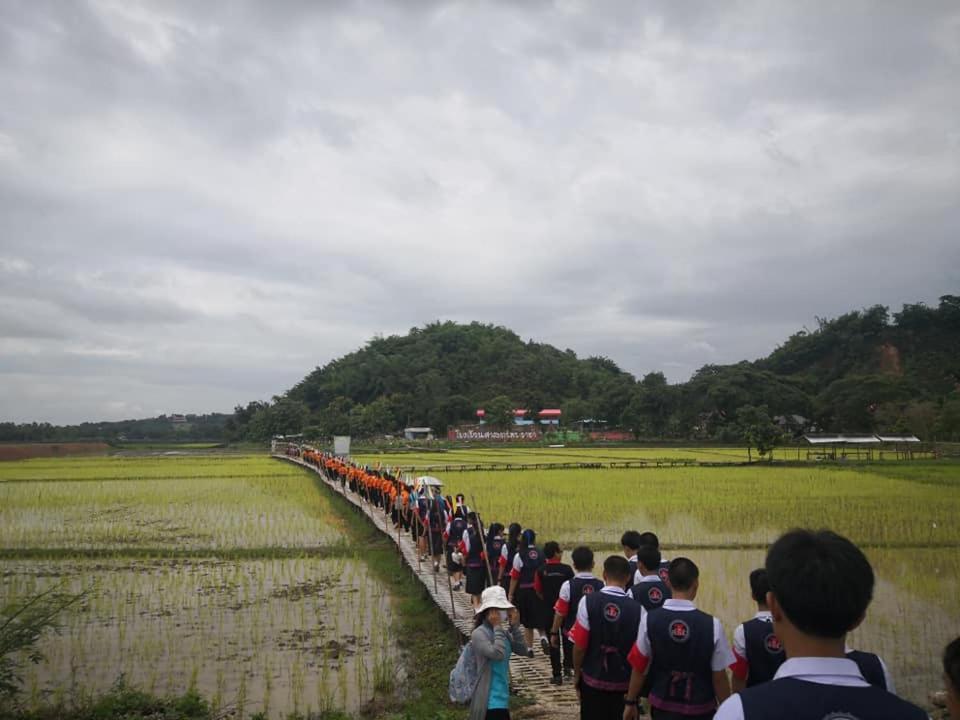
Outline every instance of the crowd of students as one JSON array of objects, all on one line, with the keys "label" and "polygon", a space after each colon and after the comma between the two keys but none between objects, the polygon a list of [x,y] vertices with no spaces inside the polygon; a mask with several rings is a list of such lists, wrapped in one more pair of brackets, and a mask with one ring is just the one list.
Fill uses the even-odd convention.
[{"label": "crowd of students", "polygon": [[[477,618],[471,642],[482,669],[470,713],[471,720],[509,719],[508,663],[513,652],[534,656],[535,631],[542,652],[550,656],[553,684],[574,683],[583,720],[631,720],[648,708],[654,720],[773,720],[909,720],[927,718],[925,711],[897,697],[890,671],[879,656],[847,647],[846,636],[864,621],[874,590],[874,572],[862,551],[847,539],[829,531],[792,530],[770,545],[764,567],[754,570],[744,582],[757,605],[757,614],[734,629],[732,649],[720,621],[696,606],[700,570],[689,557],[663,558],[655,533],[627,530],[621,538],[623,553],[607,557],[597,578],[593,551],[584,545],[572,549],[569,566],[557,541],[538,544],[534,529],[492,522],[487,528],[461,495],[444,497],[431,486],[408,485],[391,472],[363,467],[324,453],[306,450],[302,459],[389,516],[397,532],[409,532],[422,556],[439,573],[444,562],[454,590],[470,593]],[[960,637],[946,648],[943,662],[950,716],[960,719]]]}]

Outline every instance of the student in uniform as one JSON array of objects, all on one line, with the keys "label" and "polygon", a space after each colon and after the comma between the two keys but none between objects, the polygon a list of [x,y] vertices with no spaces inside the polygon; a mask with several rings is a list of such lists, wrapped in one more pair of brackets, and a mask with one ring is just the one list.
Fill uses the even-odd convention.
[{"label": "student in uniform", "polygon": [[501,558],[499,562],[499,573],[497,577],[499,583],[505,590],[509,590],[510,584],[510,573],[516,553],[519,547],[520,539],[522,528],[520,524],[514,522],[509,525],[507,537],[501,551]]},{"label": "student in uniform", "polygon": [[428,524],[427,533],[431,556],[435,572],[439,572],[444,553],[444,532],[447,522],[447,515],[443,497],[437,496],[428,500],[428,514],[426,520]]},{"label": "student in uniform", "polygon": [[540,615],[541,607],[534,588],[535,571],[544,563],[543,553],[536,546],[536,532],[528,528],[521,533],[520,545],[514,558],[510,576],[510,588],[507,597],[517,606],[524,629],[529,658],[533,656],[534,628],[542,631],[543,621]]},{"label": "student in uniform", "polygon": [[766,569],[761,568],[750,572],[749,580],[752,596],[757,605],[758,611],[756,615],[736,628],[733,637],[733,651],[735,660],[730,666],[732,677],[732,691],[736,692],[772,680],[776,672],[786,659],[782,644],[774,632],[772,622],[772,617],[766,602],[769,586]]},{"label": "student in uniform", "polygon": [[649,701],[652,720],[707,720],[713,717],[718,704],[731,695],[726,669],[733,660],[720,620],[696,608],[694,603],[699,587],[699,569],[690,559],[680,557],[670,562],[669,577],[673,597],[663,603],[663,607],[644,614],[629,658],[633,669],[625,703],[624,720],[637,717],[639,697],[649,675]]},{"label": "student in uniform", "polygon": [[864,620],[873,593],[874,574],[867,558],[852,542],[828,530],[813,531],[798,528],[781,536],[769,549],[765,563],[770,589],[767,598],[775,633],[782,643],[788,659],[779,667],[772,681],[745,689],[724,702],[714,720],[822,720],[826,718],[860,718],[864,720],[928,720],[923,710],[867,682],[854,661],[845,657],[845,637]]},{"label": "student in uniform", "polygon": [[673,596],[669,586],[661,580],[658,571],[661,560],[660,551],[655,547],[648,545],[642,545],[637,552],[637,567],[632,588],[627,592],[630,596],[641,604],[644,610],[648,612],[662,606],[664,602]]},{"label": "student in uniform", "polygon": [[559,597],[560,590],[563,584],[574,577],[573,568],[563,562],[562,550],[557,542],[551,541],[545,544],[543,550],[545,561],[536,571],[534,579],[534,589],[540,605],[539,614],[541,621],[541,650],[550,657],[552,669],[552,684],[562,684],[562,670],[559,646],[552,647],[549,638],[553,621],[553,609]]},{"label": "student in uniform", "polygon": [[573,674],[573,644],[569,634],[575,622],[578,607],[581,598],[601,589],[605,583],[593,575],[594,563],[594,555],[591,549],[585,546],[579,546],[573,550],[571,556],[575,575],[561,586],[554,608],[553,624],[549,635],[552,652],[563,649],[563,675],[571,678]]},{"label": "student in uniform", "polygon": [[485,543],[486,559],[489,566],[489,579],[492,579],[494,584],[498,584],[500,569],[500,561],[502,550],[504,543],[503,535],[504,527],[501,523],[495,522],[488,527]]},{"label": "student in uniform", "polygon": [[460,544],[460,550],[463,556],[466,574],[466,592],[471,595],[473,608],[477,608],[481,603],[481,596],[487,584],[487,563],[484,551],[484,542],[480,530],[478,517],[475,512],[469,511],[467,518],[468,528],[463,534]]},{"label": "student in uniform", "polygon": [[960,636],[946,646],[943,656],[943,662],[947,709],[950,718],[960,718]]},{"label": "student in uniform", "polygon": [[621,538],[621,544],[624,555],[628,560],[630,568],[630,578],[625,589],[629,592],[634,582],[635,574],[637,570],[637,552],[641,545],[641,534],[635,530],[629,530],[624,532]]},{"label": "student in uniform", "polygon": [[[660,542],[658,536],[654,533],[650,531],[641,533],[640,540],[641,545],[649,545],[660,550]],[[669,585],[669,567],[670,561],[661,555],[661,562],[658,571],[661,580],[665,583]]]},{"label": "student in uniform", "polygon": [[447,566],[450,579],[453,584],[453,590],[458,591],[462,589],[462,585],[464,568],[462,562],[458,562],[454,555],[458,548],[468,527],[467,521],[464,516],[455,514],[447,523],[444,533]]},{"label": "student in uniform", "polygon": [[623,556],[613,555],[604,561],[603,577],[605,584],[601,590],[583,596],[578,605],[575,622],[569,634],[574,644],[573,656],[575,683],[580,700],[580,720],[621,720],[624,716],[624,695],[630,683],[631,669],[628,659],[640,622],[642,609],[636,602],[626,596],[624,588],[631,577],[628,561]]}]

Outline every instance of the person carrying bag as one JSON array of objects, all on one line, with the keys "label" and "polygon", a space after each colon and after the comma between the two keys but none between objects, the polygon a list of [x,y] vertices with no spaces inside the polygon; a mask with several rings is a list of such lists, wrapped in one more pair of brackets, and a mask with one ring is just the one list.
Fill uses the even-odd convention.
[{"label": "person carrying bag", "polygon": [[[511,653],[526,654],[526,647],[520,625],[519,613],[507,599],[504,589],[498,585],[484,589],[481,598],[481,603],[475,614],[475,627],[467,644],[450,676],[450,695],[452,702],[470,703],[469,720],[509,720],[509,661]],[[473,686],[472,697],[468,697],[468,687]]]}]

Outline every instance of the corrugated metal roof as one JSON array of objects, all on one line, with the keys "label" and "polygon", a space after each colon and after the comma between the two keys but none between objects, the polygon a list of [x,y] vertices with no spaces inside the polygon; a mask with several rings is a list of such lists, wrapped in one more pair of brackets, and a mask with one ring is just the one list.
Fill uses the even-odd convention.
[{"label": "corrugated metal roof", "polygon": [[883,442],[902,443],[918,443],[922,441],[919,438],[913,435],[900,435],[896,436],[890,435],[880,435],[876,436]]},{"label": "corrugated metal roof", "polygon": [[836,435],[804,435],[804,439],[809,443],[814,445],[831,444],[876,444],[881,442],[880,438],[874,435],[850,435],[838,434]]}]

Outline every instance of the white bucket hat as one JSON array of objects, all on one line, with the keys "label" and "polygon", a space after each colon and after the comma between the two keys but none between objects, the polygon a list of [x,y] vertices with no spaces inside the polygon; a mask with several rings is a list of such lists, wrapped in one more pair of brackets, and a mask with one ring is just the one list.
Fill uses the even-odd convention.
[{"label": "white bucket hat", "polygon": [[482,593],[481,598],[481,605],[474,613],[478,615],[492,608],[505,610],[514,609],[514,605],[509,602],[507,598],[506,591],[500,586],[487,587]]}]

